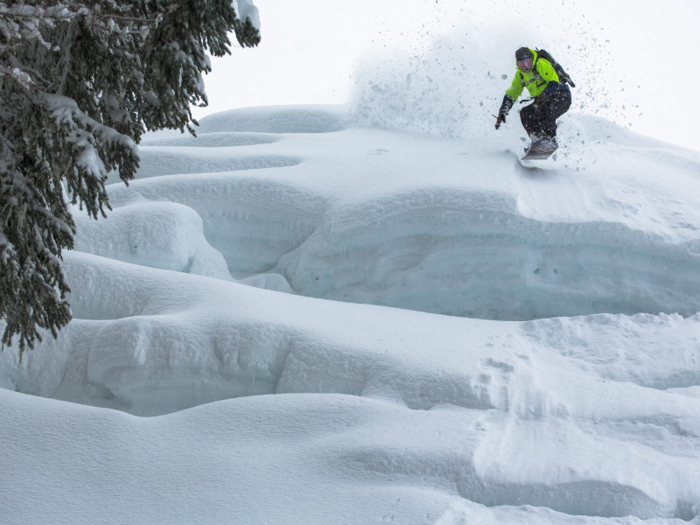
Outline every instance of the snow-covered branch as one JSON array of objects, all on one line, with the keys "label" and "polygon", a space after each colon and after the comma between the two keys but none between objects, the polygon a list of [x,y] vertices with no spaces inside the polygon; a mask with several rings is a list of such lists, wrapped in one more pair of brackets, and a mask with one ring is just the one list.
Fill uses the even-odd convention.
[{"label": "snow-covered branch", "polygon": [[230,52],[229,34],[233,32],[241,45],[254,47],[260,40],[257,10],[250,0],[154,0],[145,3],[128,0],[72,0],[49,5],[40,0],[0,3],[0,206],[0,318],[6,319],[3,343],[8,344],[18,334],[21,350],[32,347],[42,328],[54,334],[70,320],[70,308],[64,297],[68,290],[60,265],[61,250],[73,246],[74,226],[68,202],[77,204],[95,218],[110,208],[105,183],[108,172],[117,171],[125,183],[134,177],[139,165],[137,145],[144,131],[164,128],[193,129],[190,106],[207,104],[201,73],[212,70],[207,54],[220,56]]}]

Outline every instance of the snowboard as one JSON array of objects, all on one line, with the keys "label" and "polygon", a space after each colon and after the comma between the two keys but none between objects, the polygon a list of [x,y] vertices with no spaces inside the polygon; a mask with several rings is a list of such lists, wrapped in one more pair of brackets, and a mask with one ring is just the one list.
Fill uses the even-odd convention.
[{"label": "snowboard", "polygon": [[533,143],[525,156],[520,160],[543,160],[547,159],[558,149],[558,145],[554,142],[549,140],[540,140]]}]

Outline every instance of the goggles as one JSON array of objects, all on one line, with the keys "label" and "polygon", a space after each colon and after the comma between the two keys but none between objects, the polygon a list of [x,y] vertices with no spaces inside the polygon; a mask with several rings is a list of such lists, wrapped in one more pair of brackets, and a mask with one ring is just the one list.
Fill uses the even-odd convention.
[{"label": "goggles", "polygon": [[531,69],[533,64],[533,63],[532,59],[528,58],[529,59],[522,60],[518,60],[517,63],[517,67],[524,70]]}]

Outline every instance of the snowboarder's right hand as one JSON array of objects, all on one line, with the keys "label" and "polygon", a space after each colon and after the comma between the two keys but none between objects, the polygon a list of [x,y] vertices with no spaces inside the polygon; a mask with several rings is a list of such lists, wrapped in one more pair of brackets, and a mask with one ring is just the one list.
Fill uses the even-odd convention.
[{"label": "snowboarder's right hand", "polygon": [[506,94],[501,105],[497,119],[496,125],[496,129],[499,129],[500,125],[506,122],[506,117],[508,113],[514,104],[514,100]]},{"label": "snowboarder's right hand", "polygon": [[506,122],[506,114],[502,113],[499,113],[496,123],[495,128],[497,130],[499,129],[501,124]]}]

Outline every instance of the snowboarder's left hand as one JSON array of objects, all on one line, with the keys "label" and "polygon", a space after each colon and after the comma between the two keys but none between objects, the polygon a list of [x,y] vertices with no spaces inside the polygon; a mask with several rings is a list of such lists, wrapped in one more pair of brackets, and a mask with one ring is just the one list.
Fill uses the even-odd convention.
[{"label": "snowboarder's left hand", "polygon": [[546,94],[542,93],[535,98],[535,105],[538,107],[543,107],[547,100]]}]

